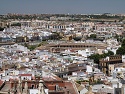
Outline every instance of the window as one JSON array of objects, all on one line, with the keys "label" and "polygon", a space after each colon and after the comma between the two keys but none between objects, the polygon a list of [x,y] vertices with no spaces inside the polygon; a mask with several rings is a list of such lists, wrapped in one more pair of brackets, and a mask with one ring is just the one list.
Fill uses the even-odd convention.
[{"label": "window", "polygon": [[34,89],[34,85],[35,84],[31,85],[31,88]]}]

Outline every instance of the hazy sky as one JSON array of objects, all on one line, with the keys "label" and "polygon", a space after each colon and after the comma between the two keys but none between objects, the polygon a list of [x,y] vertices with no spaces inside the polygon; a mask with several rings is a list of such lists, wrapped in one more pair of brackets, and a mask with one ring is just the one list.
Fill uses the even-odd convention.
[{"label": "hazy sky", "polygon": [[78,14],[85,14],[102,13],[125,13],[125,0],[1,0],[0,5],[0,14],[15,13],[19,13],[28,14],[28,13],[32,14],[36,13],[40,14],[47,13],[59,13],[63,14],[61,13]]}]

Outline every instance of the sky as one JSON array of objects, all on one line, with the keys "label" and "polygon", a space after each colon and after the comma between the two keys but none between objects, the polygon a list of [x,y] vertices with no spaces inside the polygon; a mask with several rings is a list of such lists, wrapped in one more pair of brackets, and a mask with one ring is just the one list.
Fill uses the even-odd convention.
[{"label": "sky", "polygon": [[106,13],[125,14],[125,0],[1,0],[0,5],[0,14],[14,13],[25,14],[46,14],[44,13],[51,14],[95,14]]}]

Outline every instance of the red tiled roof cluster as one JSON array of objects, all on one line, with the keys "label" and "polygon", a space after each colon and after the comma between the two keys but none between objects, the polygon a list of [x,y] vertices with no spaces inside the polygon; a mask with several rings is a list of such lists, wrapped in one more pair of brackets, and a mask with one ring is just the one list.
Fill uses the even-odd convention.
[{"label": "red tiled roof cluster", "polygon": [[32,76],[32,74],[19,74],[19,76]]},{"label": "red tiled roof cluster", "polygon": [[5,82],[1,80],[0,80],[0,86]]}]

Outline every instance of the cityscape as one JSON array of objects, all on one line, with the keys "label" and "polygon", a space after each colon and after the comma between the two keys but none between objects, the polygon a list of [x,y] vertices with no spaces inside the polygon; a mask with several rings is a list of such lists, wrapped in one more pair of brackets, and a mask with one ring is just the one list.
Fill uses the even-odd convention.
[{"label": "cityscape", "polygon": [[[85,4],[89,4],[91,0],[85,1],[86,0],[80,1],[60,1],[54,0],[51,3],[49,0],[43,1],[38,0],[35,4],[33,0],[24,2],[23,1],[13,1],[9,3],[5,0],[0,5],[0,70],[0,94],[125,94],[125,11],[123,5],[124,1],[119,3],[119,1],[115,1],[112,4],[112,0],[108,2],[104,2],[100,0],[95,1],[91,1],[92,4],[85,6]],[[7,2],[7,6],[3,5]],[[21,6],[17,4],[25,4]],[[109,8],[110,4],[113,6]],[[84,11],[83,7],[87,10]],[[70,2],[73,5],[69,5]],[[103,8],[104,5],[108,5],[106,6]],[[100,7],[102,4],[102,8]],[[98,4],[98,6],[95,5]]]}]

